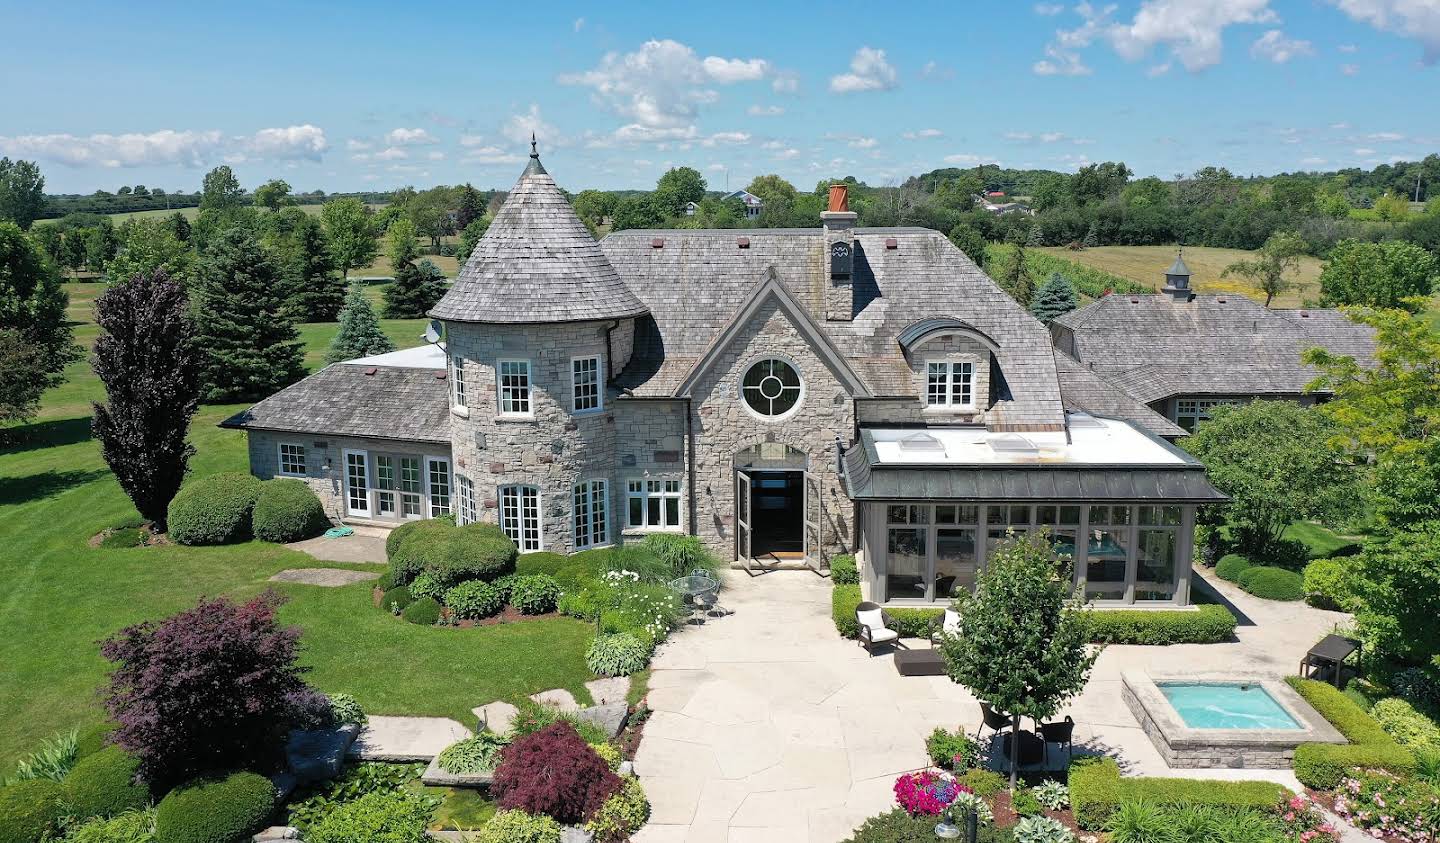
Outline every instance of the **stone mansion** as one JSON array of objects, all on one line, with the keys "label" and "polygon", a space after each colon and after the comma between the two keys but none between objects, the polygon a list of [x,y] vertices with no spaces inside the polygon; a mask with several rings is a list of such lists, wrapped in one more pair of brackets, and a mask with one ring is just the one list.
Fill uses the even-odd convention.
[{"label": "stone mansion", "polygon": [[595,242],[533,151],[531,160],[451,289],[430,314],[437,324],[432,344],[332,365],[224,422],[247,432],[253,474],[302,478],[318,492],[337,522],[389,524],[452,513],[461,522],[498,522],[523,551],[570,552],[625,542],[653,531],[688,532],[742,567],[806,566],[823,571],[834,553],[856,553],[869,598],[896,605],[942,602],[973,583],[990,547],[1011,532],[1048,527],[1059,550],[1073,557],[1077,584],[1101,604],[1187,603],[1195,507],[1222,499],[1198,463],[1164,438],[1181,432],[1171,420],[1054,347],[1049,332],[938,232],[917,228],[858,228],[841,184],[813,229],[622,231]]}]

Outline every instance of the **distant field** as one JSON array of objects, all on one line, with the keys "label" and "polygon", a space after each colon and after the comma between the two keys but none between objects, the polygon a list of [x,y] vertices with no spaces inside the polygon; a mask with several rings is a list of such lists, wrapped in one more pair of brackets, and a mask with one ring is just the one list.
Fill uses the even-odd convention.
[{"label": "distant field", "polygon": [[[1104,246],[1073,252],[1063,247],[1048,247],[1041,250],[1061,258],[1097,268],[1115,275],[1159,288],[1164,285],[1164,272],[1175,259],[1175,246]],[[1245,250],[1204,247],[1185,247],[1184,258],[1193,274],[1192,285],[1197,291],[1207,293],[1241,293],[1263,302],[1264,294],[1240,277],[1221,278],[1224,268],[1237,261],[1250,258],[1253,253]],[[1271,306],[1288,307],[1301,306],[1306,299],[1316,301],[1319,297],[1318,280],[1322,265],[1318,258],[1303,257],[1296,276],[1300,286],[1277,297]]]}]

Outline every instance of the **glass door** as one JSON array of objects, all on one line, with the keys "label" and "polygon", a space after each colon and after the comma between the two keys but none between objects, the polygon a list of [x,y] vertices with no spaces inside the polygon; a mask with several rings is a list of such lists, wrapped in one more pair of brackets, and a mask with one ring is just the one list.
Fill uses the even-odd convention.
[{"label": "glass door", "polygon": [[751,500],[751,478],[746,472],[736,471],[736,492],[735,497],[737,532],[737,558],[748,570],[752,559]]},{"label": "glass door", "polygon": [[803,545],[806,565],[819,574],[819,562],[823,549],[821,533],[822,517],[820,511],[823,502],[820,479],[816,474],[806,471],[803,476],[803,496],[804,530]]},{"label": "glass door", "polygon": [[352,515],[368,517],[371,513],[369,502],[368,464],[367,452],[345,450],[344,455],[345,459],[347,512]]},{"label": "glass door", "polygon": [[398,486],[400,501],[400,514],[403,519],[414,520],[422,517],[422,475],[421,461],[420,457],[401,456],[397,458],[399,469]]},{"label": "glass door", "polygon": [[377,455],[375,459],[376,469],[376,488],[375,497],[377,517],[388,519],[396,519],[396,486],[395,463],[394,458],[388,455]]}]

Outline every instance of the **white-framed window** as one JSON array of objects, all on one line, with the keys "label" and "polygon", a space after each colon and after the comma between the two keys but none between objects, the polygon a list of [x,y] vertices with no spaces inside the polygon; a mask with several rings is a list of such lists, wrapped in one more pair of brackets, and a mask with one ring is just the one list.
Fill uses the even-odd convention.
[{"label": "white-framed window", "polygon": [[537,487],[528,485],[507,485],[499,488],[500,510],[500,523],[503,531],[516,545],[521,552],[533,552],[542,550],[540,495]]},{"label": "white-framed window", "polygon": [[458,408],[468,408],[467,387],[465,377],[465,359],[458,355],[451,358],[451,384],[452,406]]},{"label": "white-framed window", "polygon": [[457,473],[455,477],[459,498],[460,508],[457,517],[457,524],[462,525],[477,522],[477,513],[474,482],[468,477]]},{"label": "white-framed window", "polygon": [[572,491],[572,511],[574,546],[576,550],[609,545],[608,524],[608,482],[603,480],[583,481],[574,485]]},{"label": "white-framed window", "polygon": [[278,444],[278,457],[279,475],[302,477],[307,475],[306,447],[297,443],[283,443]]},{"label": "white-framed window", "polygon": [[773,421],[787,417],[795,411],[803,397],[804,385],[798,370],[788,361],[777,358],[767,358],[755,362],[746,370],[741,383],[741,398],[746,407],[755,415],[763,419]]},{"label": "white-framed window", "polygon": [[572,378],[573,412],[580,413],[599,411],[603,406],[603,395],[600,357],[595,356],[572,358]]},{"label": "white-framed window", "polygon": [[639,529],[678,530],[681,525],[681,481],[677,479],[635,479],[627,482],[627,528]]},{"label": "white-framed window", "polygon": [[967,361],[929,361],[927,365],[926,399],[927,406],[953,407],[970,407],[974,405],[974,363]]},{"label": "white-framed window", "polygon": [[500,415],[527,416],[532,414],[531,393],[530,360],[500,360],[497,367]]},{"label": "white-framed window", "polygon": [[1194,432],[1199,423],[1210,418],[1214,407],[1221,406],[1234,406],[1243,403],[1240,399],[1206,399],[1182,398],[1176,400],[1176,424],[1189,432]]},{"label": "white-framed window", "polygon": [[426,466],[429,500],[429,517],[433,518],[451,513],[451,478],[450,463],[448,459],[439,457],[426,457]]}]

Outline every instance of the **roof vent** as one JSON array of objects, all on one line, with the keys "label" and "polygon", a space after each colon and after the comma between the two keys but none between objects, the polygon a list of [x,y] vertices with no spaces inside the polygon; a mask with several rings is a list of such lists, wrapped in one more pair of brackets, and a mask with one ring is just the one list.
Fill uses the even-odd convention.
[{"label": "roof vent", "polygon": [[1306,318],[1306,319],[1310,318],[1310,314],[1306,311],[1300,311],[1300,318]]},{"label": "roof vent", "polygon": [[1073,429],[1102,429],[1105,427],[1104,423],[1091,414],[1083,412],[1072,412],[1067,414],[1067,419],[1069,427]]},{"label": "roof vent", "polygon": [[888,250],[893,250],[898,249],[898,240],[895,238],[887,238],[885,241],[885,248]]},{"label": "roof vent", "polygon": [[652,238],[651,243],[651,247],[657,249],[663,248],[665,243],[664,238]]},{"label": "roof vent", "polygon": [[750,239],[747,237],[737,237],[737,247],[743,249],[748,249],[750,246]]},{"label": "roof vent", "polygon": [[438,380],[445,380],[447,375],[446,371],[440,370],[434,373],[435,378]]},{"label": "roof vent", "polygon": [[367,376],[374,376],[377,372],[377,368],[372,366],[365,369],[363,374]]},{"label": "roof vent", "polygon": [[1218,304],[1223,304],[1227,303],[1227,298],[1223,296],[1219,296],[1216,300]]},{"label": "roof vent", "polygon": [[1139,304],[1140,302],[1139,298],[1135,297],[1132,297],[1128,300],[1133,304]]}]

